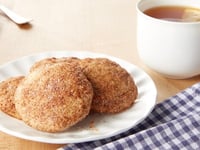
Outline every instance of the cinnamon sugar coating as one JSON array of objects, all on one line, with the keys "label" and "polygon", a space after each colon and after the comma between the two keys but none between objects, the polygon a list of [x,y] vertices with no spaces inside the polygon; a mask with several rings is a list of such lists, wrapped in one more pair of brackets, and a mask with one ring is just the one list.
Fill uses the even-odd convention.
[{"label": "cinnamon sugar coating", "polygon": [[132,106],[137,97],[138,93],[137,88],[132,77],[131,76],[127,71],[118,64],[108,59],[104,58],[88,58],[81,60],[81,61],[80,65],[88,79],[91,83],[93,87],[94,93],[94,95],[91,109],[96,112],[105,113],[116,113],[121,112],[126,109]]},{"label": "cinnamon sugar coating", "polygon": [[65,130],[72,126],[83,119],[88,115],[90,111],[93,94],[93,89],[90,82],[89,82],[79,66],[75,63],[66,61],[64,62],[53,63],[45,67],[41,66],[38,68],[32,70],[18,87],[16,91],[15,96],[16,109],[20,114],[24,122],[33,127],[39,130],[49,132],[57,132]]},{"label": "cinnamon sugar coating", "polygon": [[20,119],[21,119],[21,118],[17,111],[16,110],[14,100],[14,95],[17,87],[19,83],[23,80],[24,76],[19,76],[15,77],[12,77],[5,80],[0,83],[0,110],[9,115],[15,118]]}]

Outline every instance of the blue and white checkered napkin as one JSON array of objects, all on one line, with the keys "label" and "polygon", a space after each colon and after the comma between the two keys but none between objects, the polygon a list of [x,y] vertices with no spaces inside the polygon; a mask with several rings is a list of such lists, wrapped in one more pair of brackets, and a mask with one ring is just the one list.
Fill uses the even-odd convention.
[{"label": "blue and white checkered napkin", "polygon": [[101,140],[90,142],[74,144],[69,144],[62,148],[64,150],[68,150],[83,149],[87,150],[94,149],[98,150],[115,149],[143,149],[147,150],[152,149],[169,149],[178,150],[176,149],[187,150],[200,149],[200,82],[187,89],[168,99],[161,103],[157,104],[151,114],[142,122],[130,130],[122,134],[109,138]]}]

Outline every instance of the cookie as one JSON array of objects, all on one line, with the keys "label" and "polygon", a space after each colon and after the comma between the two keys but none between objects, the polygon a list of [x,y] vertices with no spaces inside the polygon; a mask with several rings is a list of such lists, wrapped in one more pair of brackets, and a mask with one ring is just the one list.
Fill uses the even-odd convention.
[{"label": "cookie", "polygon": [[9,115],[18,119],[22,119],[21,118],[17,111],[16,110],[14,101],[14,97],[16,89],[18,85],[22,80],[25,77],[23,76],[19,76],[15,77],[12,77],[5,80],[0,83],[0,110],[1,110],[5,113]]},{"label": "cookie", "polygon": [[123,111],[132,106],[137,97],[138,93],[137,88],[133,79],[129,73],[123,68],[118,64],[108,59],[104,58],[88,58],[81,60],[80,65],[88,79],[91,83],[93,87],[94,95],[91,109],[96,112],[103,113],[118,113]]},{"label": "cookie", "polygon": [[90,82],[89,82],[79,66],[76,63],[64,61],[66,62],[53,63],[50,65],[44,66],[42,65],[38,68],[31,71],[25,78],[18,87],[15,94],[15,100],[16,108],[25,123],[34,128],[42,131],[49,132],[57,132],[65,130],[74,125],[78,122],[85,118],[90,112],[91,104],[93,96],[93,89]]}]

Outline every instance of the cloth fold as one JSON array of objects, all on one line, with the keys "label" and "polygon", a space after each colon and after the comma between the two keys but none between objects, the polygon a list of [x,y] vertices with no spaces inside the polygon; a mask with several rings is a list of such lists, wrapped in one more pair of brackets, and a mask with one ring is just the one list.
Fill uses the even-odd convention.
[{"label": "cloth fold", "polygon": [[153,110],[146,119],[131,129],[119,135],[104,139],[90,142],[81,143],[73,144],[68,144],[58,150],[75,150],[79,149],[88,150],[92,149],[99,150],[106,150],[111,149],[115,150],[122,149],[142,149],[148,150],[152,149],[157,150],[161,149],[164,150],[168,149],[179,150],[177,149],[186,150],[191,150],[200,149],[200,83],[198,83],[169,98],[165,100],[161,103],[157,104]]}]

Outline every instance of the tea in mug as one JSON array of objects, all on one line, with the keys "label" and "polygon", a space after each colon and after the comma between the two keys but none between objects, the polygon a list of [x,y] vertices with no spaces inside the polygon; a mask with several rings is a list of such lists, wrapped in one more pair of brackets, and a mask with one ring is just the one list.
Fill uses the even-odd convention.
[{"label": "tea in mug", "polygon": [[185,22],[195,22],[200,21],[200,7],[199,9],[197,8],[188,7],[180,6],[161,6],[157,7],[154,7],[146,10],[143,12],[149,16],[156,18],[170,21]]}]

